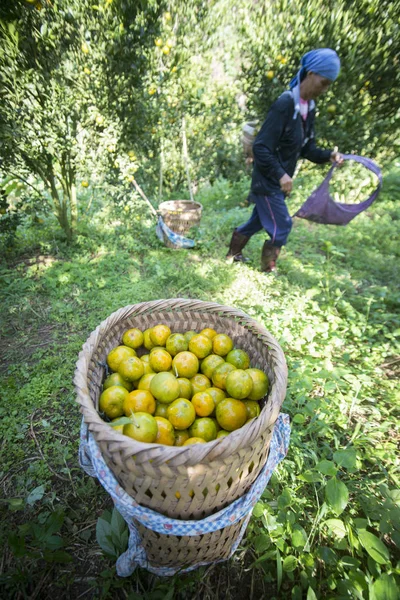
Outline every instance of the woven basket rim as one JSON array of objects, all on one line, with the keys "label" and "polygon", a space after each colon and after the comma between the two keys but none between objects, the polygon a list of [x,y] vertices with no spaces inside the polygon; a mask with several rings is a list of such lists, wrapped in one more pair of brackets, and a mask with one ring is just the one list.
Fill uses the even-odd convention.
[{"label": "woven basket rim", "polygon": [[163,201],[159,204],[158,209],[173,209],[177,202],[186,204],[183,210],[202,210],[203,207],[201,203],[197,201],[184,199],[178,199],[174,200]]},{"label": "woven basket rim", "polygon": [[[164,454],[167,460],[172,460],[183,455],[185,458],[184,462],[194,464],[206,461],[208,454],[217,455],[214,451],[218,446],[218,455],[222,458],[230,455],[232,449],[245,448],[247,439],[254,437],[254,430],[261,428],[266,418],[266,410],[275,399],[279,401],[279,409],[275,412],[273,421],[269,421],[264,428],[273,426],[279,414],[281,405],[285,396],[287,380],[287,367],[284,354],[280,346],[273,336],[262,326],[241,310],[216,303],[178,298],[144,302],[126,306],[117,310],[104,320],[100,324],[90,335],[83,345],[76,363],[74,378],[75,389],[77,394],[76,401],[80,406],[80,410],[90,432],[105,432],[108,439],[124,450],[124,454],[130,453],[134,454],[145,450],[149,450],[149,458],[156,458]],[[200,306],[206,311],[220,314],[227,318],[232,318],[247,326],[256,335],[265,337],[277,355],[276,362],[280,368],[280,377],[276,377],[268,392],[268,401],[261,411],[259,416],[251,420],[239,429],[232,432],[227,436],[202,444],[191,445],[178,447],[152,443],[139,442],[112,429],[109,424],[100,417],[90,397],[88,384],[87,369],[94,351],[97,347],[102,331],[107,330],[109,325],[133,315],[138,316],[158,311],[178,310],[182,312],[198,311]]]}]

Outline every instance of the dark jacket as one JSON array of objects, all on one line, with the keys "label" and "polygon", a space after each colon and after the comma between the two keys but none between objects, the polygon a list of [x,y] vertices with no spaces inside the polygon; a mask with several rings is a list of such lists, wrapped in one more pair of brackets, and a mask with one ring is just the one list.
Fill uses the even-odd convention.
[{"label": "dark jacket", "polygon": [[253,148],[254,162],[252,178],[251,192],[257,195],[263,195],[280,190],[279,179],[286,173],[292,178],[299,157],[303,157],[315,163],[324,163],[330,160],[331,150],[323,150],[316,147],[314,136],[315,103],[311,101],[309,105],[309,111],[305,122],[299,112],[294,120],[295,108],[292,92],[284,92],[271,107],[263,124],[254,142]]}]

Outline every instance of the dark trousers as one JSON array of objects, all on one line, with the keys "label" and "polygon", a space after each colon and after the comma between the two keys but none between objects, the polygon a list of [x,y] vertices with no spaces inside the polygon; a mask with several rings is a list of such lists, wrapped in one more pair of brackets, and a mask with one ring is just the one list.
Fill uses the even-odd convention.
[{"label": "dark trousers", "polygon": [[266,196],[262,196],[251,194],[249,199],[254,202],[255,206],[249,220],[243,225],[237,228],[237,231],[243,235],[250,237],[259,231],[263,229],[267,232],[271,239],[271,243],[276,246],[280,247],[286,244],[288,236],[292,228],[292,220],[289,214],[285,201],[285,197],[283,192],[275,192]]}]

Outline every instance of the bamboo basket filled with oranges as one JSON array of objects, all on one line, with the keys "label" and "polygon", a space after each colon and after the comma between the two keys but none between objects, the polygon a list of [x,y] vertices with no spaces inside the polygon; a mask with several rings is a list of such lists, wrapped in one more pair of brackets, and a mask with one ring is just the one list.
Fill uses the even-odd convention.
[{"label": "bamboo basket filled with oranges", "polygon": [[[88,429],[93,435],[105,461],[123,489],[141,505],[174,519],[195,520],[202,519],[222,509],[246,493],[266,463],[272,432],[286,393],[287,371],[284,355],[279,345],[267,330],[243,312],[234,308],[197,300],[171,299],[146,302],[121,308],[101,323],[84,344],[78,360],[74,379],[78,402]],[[160,536],[139,528],[151,555],[159,554]],[[165,536],[172,560],[179,563],[179,548],[184,541]],[[225,532],[230,545],[233,533]],[[210,547],[210,540],[206,540],[206,546],[215,553]]]}]

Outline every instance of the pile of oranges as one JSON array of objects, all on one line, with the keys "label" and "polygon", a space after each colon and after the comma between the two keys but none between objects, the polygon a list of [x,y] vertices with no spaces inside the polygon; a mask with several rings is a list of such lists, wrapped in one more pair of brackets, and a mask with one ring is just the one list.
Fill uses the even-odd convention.
[{"label": "pile of oranges", "polygon": [[112,373],[105,379],[99,402],[99,411],[110,420],[111,427],[138,441],[175,446],[204,443],[226,436],[260,414],[259,401],[268,393],[269,383],[267,375],[258,368],[251,368],[249,355],[243,350],[235,347],[231,337],[208,327],[199,332],[172,333],[166,324],[159,324],[144,331],[134,328],[125,331],[122,337],[122,343],[107,354],[107,364]]}]

